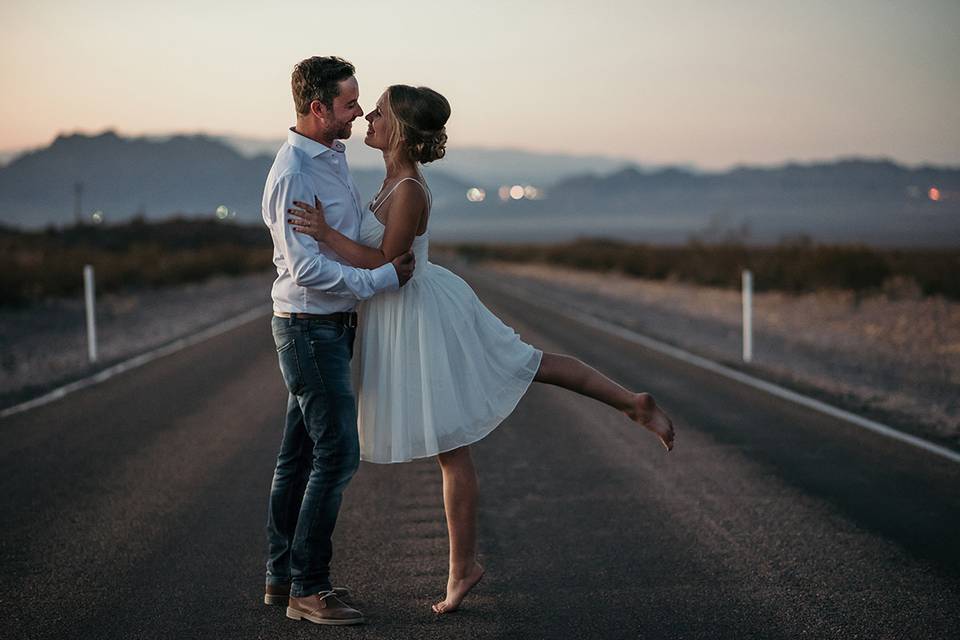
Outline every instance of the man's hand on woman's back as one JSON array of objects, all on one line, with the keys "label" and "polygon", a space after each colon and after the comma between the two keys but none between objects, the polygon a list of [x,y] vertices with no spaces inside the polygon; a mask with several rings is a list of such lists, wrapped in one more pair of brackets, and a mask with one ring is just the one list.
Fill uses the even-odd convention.
[{"label": "man's hand on woman's back", "polygon": [[410,251],[406,252],[391,261],[397,273],[399,284],[402,287],[411,277],[415,268],[415,259],[414,254]]}]

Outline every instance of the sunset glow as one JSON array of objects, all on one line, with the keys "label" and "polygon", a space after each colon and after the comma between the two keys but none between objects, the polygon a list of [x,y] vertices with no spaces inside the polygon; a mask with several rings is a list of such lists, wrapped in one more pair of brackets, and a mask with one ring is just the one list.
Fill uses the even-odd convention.
[{"label": "sunset glow", "polygon": [[878,3],[872,0],[823,3],[747,0],[730,4],[688,0],[609,1],[601,7],[588,4],[473,2],[411,0],[402,7],[380,0],[347,6],[344,18],[321,3],[294,0],[278,5],[239,0],[227,10],[207,0],[131,4],[113,0],[72,3],[13,1],[0,7],[0,152],[47,146],[60,132],[99,132],[112,127],[125,136],[207,132],[259,138],[281,138],[294,117],[288,79],[294,63],[310,55],[341,55],[356,65],[363,109],[369,110],[384,87],[395,82],[431,86],[447,96],[454,112],[447,128],[451,147],[519,148],[534,151],[622,157],[645,163],[692,163],[709,169],[739,164],[818,160],[841,156],[888,157],[907,163],[960,164],[960,127],[948,127],[960,98],[960,77],[954,67],[960,56],[960,2]]}]

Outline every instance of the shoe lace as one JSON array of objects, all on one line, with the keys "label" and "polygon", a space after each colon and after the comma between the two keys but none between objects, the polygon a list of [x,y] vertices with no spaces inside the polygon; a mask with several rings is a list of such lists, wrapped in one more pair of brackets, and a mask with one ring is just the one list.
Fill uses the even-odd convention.
[{"label": "shoe lace", "polygon": [[338,595],[332,590],[327,591],[322,591],[317,594],[318,598],[322,601],[329,597]]}]

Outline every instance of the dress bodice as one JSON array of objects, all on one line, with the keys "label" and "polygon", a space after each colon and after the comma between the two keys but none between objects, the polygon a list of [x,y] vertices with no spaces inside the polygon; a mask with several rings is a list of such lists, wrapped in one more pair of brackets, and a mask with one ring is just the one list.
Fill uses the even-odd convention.
[{"label": "dress bodice", "polygon": [[[368,207],[363,212],[359,233],[358,242],[366,246],[379,248],[382,243],[385,227]],[[425,265],[429,257],[428,247],[429,243],[429,230],[423,234],[415,237],[411,247],[418,265]]]},{"label": "dress bodice", "polygon": [[[402,181],[411,180],[419,184],[427,195],[428,209],[432,206],[432,197],[429,191],[423,183],[413,178],[403,178],[375,205],[375,201],[371,201],[363,211],[358,238],[358,242],[366,246],[380,248],[385,230],[385,226],[377,217],[376,213],[379,208],[392,194]],[[417,264],[413,278],[425,272],[429,257],[428,244],[429,229],[421,235],[415,236],[411,248]]]}]

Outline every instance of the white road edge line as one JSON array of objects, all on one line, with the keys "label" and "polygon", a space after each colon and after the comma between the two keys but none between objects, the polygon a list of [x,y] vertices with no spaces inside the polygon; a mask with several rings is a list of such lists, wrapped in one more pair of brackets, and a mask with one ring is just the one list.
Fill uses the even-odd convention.
[{"label": "white road edge line", "polygon": [[905,433],[887,425],[877,422],[731,368],[713,361],[573,308],[567,304],[557,301],[561,308],[541,303],[542,293],[534,297],[521,288],[497,281],[496,287],[505,290],[527,303],[568,317],[581,323],[615,335],[649,349],[721,375],[770,394],[793,402],[882,435],[914,446],[956,463],[960,463],[960,453],[916,436]]},{"label": "white road edge line", "polygon": [[38,397],[7,408],[0,411],[0,419],[38,407],[58,400],[71,393],[103,382],[115,376],[155,360],[229,331],[254,320],[271,314],[270,306],[258,306],[199,332],[175,340],[167,344],[114,365],[87,377],[58,388]]}]

